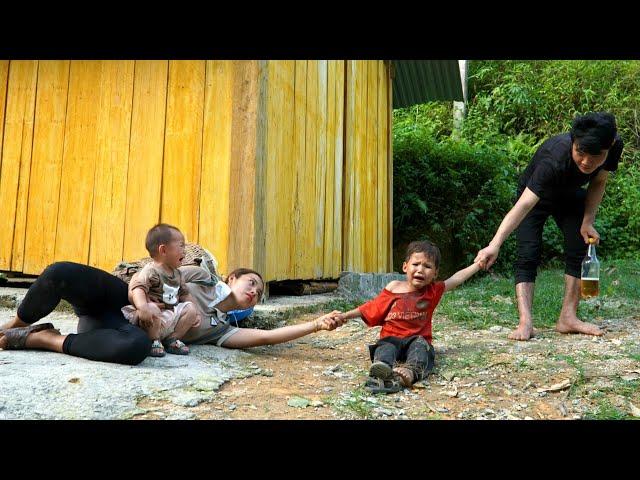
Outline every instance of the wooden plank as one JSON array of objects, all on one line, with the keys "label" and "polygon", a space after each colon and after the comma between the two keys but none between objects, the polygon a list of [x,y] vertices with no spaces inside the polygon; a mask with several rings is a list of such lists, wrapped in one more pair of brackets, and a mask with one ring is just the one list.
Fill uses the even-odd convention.
[{"label": "wooden plank", "polygon": [[307,84],[306,103],[307,107],[306,118],[305,152],[306,166],[304,172],[305,182],[301,231],[304,239],[303,260],[301,266],[302,278],[306,279],[313,278],[314,271],[316,248],[315,242],[316,238],[315,231],[318,199],[316,166],[318,161],[317,137],[318,121],[318,62],[310,59],[307,64]]},{"label": "wooden plank", "polygon": [[70,66],[67,117],[65,124],[65,133],[59,208],[54,258],[60,260],[67,260],[85,264],[88,263],[92,207],[94,190],[95,162],[98,155],[97,122],[100,106],[102,61],[72,61]]},{"label": "wooden plank", "polygon": [[262,99],[264,107],[264,115],[259,115],[259,122],[264,118],[265,125],[261,127],[264,135],[265,150],[263,156],[265,162],[263,180],[265,189],[264,194],[265,203],[256,207],[262,209],[264,221],[264,243],[260,246],[265,249],[265,269],[264,274],[269,278],[276,280],[282,278],[278,273],[277,256],[272,253],[283,248],[278,237],[277,212],[280,208],[278,193],[280,182],[278,177],[283,173],[279,171],[278,158],[281,153],[281,132],[282,126],[280,125],[282,106],[282,102],[280,62],[271,60],[265,66],[267,79],[265,83]]},{"label": "wooden plank", "polygon": [[292,254],[295,248],[295,236],[294,225],[292,221],[292,213],[295,209],[295,195],[297,178],[296,165],[296,159],[294,155],[295,87],[295,61],[289,60],[280,61],[280,86],[282,94],[282,106],[281,117],[278,121],[279,128],[277,130],[279,135],[278,142],[279,147],[277,159],[278,173],[278,187],[277,191],[278,205],[276,220],[276,227],[278,242],[278,246],[271,246],[269,254],[277,253],[278,279],[293,278],[294,258]]},{"label": "wooden plank", "polygon": [[343,214],[343,197],[344,193],[343,186],[344,141],[345,99],[345,87],[346,61],[336,61],[336,75],[335,82],[336,86],[335,113],[336,124],[335,139],[335,162],[334,175],[335,179],[334,188],[333,250],[333,266],[334,264],[333,276],[335,277],[342,271],[343,247],[343,230],[342,226]]},{"label": "wooden plank", "polygon": [[377,64],[376,60],[370,60],[366,62],[367,74],[367,103],[366,114],[367,118],[366,163],[366,187],[365,206],[366,214],[364,250],[366,272],[379,272],[377,265],[380,254],[377,234],[378,230],[377,214],[379,203],[377,192],[379,185],[377,174],[378,157],[377,152],[377,135],[378,131],[377,112],[378,89]]},{"label": "wooden plank", "polygon": [[203,142],[200,205],[199,232],[200,243],[217,258],[219,272],[228,273],[229,220],[230,186],[231,137],[233,98],[233,63],[229,61],[207,61],[206,73]]},{"label": "wooden plank", "polygon": [[378,87],[377,92],[378,96],[377,107],[377,111],[378,127],[376,136],[377,140],[377,172],[378,182],[377,186],[378,202],[377,215],[378,213],[378,224],[377,231],[378,241],[379,259],[377,263],[377,271],[382,272],[390,271],[388,267],[390,251],[390,246],[388,242],[388,230],[389,226],[388,209],[388,182],[387,167],[388,163],[387,152],[387,87],[384,61],[377,61],[377,67]]},{"label": "wooden plank", "polygon": [[324,275],[328,278],[335,277],[334,253],[336,246],[334,242],[335,196],[336,180],[335,164],[336,108],[336,82],[337,68],[336,61],[327,61],[327,97],[326,102],[327,108],[326,131],[326,156],[325,197],[324,230],[323,269]]},{"label": "wooden plank", "polygon": [[5,118],[8,81],[9,69],[9,60],[0,60],[0,177],[2,174],[2,161],[3,141]]},{"label": "wooden plank", "polygon": [[363,247],[364,234],[363,230],[365,226],[364,219],[366,212],[363,207],[364,199],[363,190],[369,187],[363,183],[364,177],[366,147],[366,70],[365,61],[356,61],[356,84],[355,88],[356,98],[355,126],[354,130],[355,140],[354,158],[355,164],[355,179],[354,184],[355,188],[354,203],[354,228],[353,232],[354,256],[354,265],[357,272],[365,272],[365,252]]},{"label": "wooden plank", "polygon": [[24,265],[22,272],[29,274],[38,274],[47,266],[54,261],[54,257],[62,167],[70,65],[70,61],[39,61],[32,161],[32,168],[27,213]]},{"label": "wooden plank", "polygon": [[349,60],[346,65],[346,96],[345,103],[346,107],[345,118],[345,149],[344,172],[345,183],[344,187],[343,232],[343,270],[348,271],[354,271],[354,252],[355,248],[354,241],[354,214],[356,166],[355,158],[356,136],[355,132],[356,120],[356,60]]},{"label": "wooden plank", "polygon": [[233,139],[231,149],[230,188],[234,196],[234,201],[230,203],[230,209],[229,213],[231,238],[229,245],[229,269],[234,269],[240,267],[252,267],[254,262],[255,221],[256,209],[255,199],[256,179],[256,141],[259,66],[257,61],[239,61],[234,63],[233,105],[231,138]]},{"label": "wooden plank", "polygon": [[127,184],[123,255],[124,260],[133,260],[148,256],[145,246],[146,233],[153,226],[159,222],[163,164],[167,85],[168,61],[136,61],[135,65],[131,120],[131,130],[129,146],[129,163]]},{"label": "wooden plank", "polygon": [[134,77],[134,61],[104,61],[102,67],[102,78],[100,103],[98,115],[97,135],[98,147],[96,162],[94,197],[92,213],[89,259],[89,265],[108,271],[112,270],[123,258],[124,229],[128,171]]},{"label": "wooden plank", "polygon": [[294,259],[293,278],[298,279],[303,278],[304,253],[306,248],[305,239],[302,230],[304,223],[304,209],[305,189],[309,187],[305,184],[306,158],[306,134],[307,60],[295,61],[294,116],[294,157],[296,161],[295,173],[296,177],[295,202],[295,209],[293,213],[293,220],[294,226],[293,231],[295,248],[292,252]]},{"label": "wooden plank", "polygon": [[291,254],[293,227],[291,215],[294,210],[294,196],[296,180],[295,161],[293,154],[294,110],[294,87],[295,61],[269,61],[268,104],[267,124],[278,127],[269,129],[266,155],[267,167],[265,178],[267,183],[266,208],[266,232],[265,253],[267,257],[267,266],[266,271],[269,278],[275,280],[291,278],[292,273],[293,259]]},{"label": "wooden plank", "polygon": [[0,231],[0,269],[22,271],[27,199],[28,195],[36,88],[38,61],[11,61],[9,68],[4,132],[2,154],[2,165],[0,181],[0,216],[3,222],[3,227]]},{"label": "wooden plank", "polygon": [[202,146],[205,74],[206,70],[204,61],[179,61],[169,61],[169,76],[162,185],[160,222],[170,223],[180,229],[189,242],[198,243],[198,224],[200,200],[200,186]]},{"label": "wooden plank", "polygon": [[[252,71],[251,64],[247,63],[243,64],[241,68],[243,86],[238,87],[238,93],[243,100],[238,106],[250,111],[255,108],[255,116],[249,116],[245,113],[238,117],[244,124],[244,131],[251,135],[252,144],[249,149],[239,151],[241,155],[240,164],[252,171],[253,179],[246,178],[242,181],[252,181],[254,191],[248,190],[250,186],[244,187],[246,192],[251,196],[251,223],[245,221],[240,227],[246,229],[247,245],[241,255],[251,254],[254,270],[263,273],[263,278],[268,278],[267,273],[267,205],[267,161],[268,147],[267,142],[272,132],[268,117],[269,85],[269,60],[261,60],[255,63],[257,78],[251,77]],[[265,294],[269,296],[268,285],[265,289]]]},{"label": "wooden plank", "polygon": [[313,270],[313,278],[321,278],[326,277],[324,270],[324,238],[326,190],[327,150],[327,107],[328,85],[327,80],[328,68],[326,60],[320,60],[316,62],[318,67],[317,112],[316,141],[317,145],[316,181],[316,192],[315,211],[316,217],[314,242],[315,242]]}]

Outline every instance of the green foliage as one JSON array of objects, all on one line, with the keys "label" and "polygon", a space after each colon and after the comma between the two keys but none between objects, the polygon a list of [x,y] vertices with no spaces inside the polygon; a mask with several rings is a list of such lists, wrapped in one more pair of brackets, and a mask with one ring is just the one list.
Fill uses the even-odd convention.
[{"label": "green foliage", "polygon": [[[469,67],[469,99],[466,116],[461,131],[453,132],[452,102],[434,102],[394,111],[394,239],[397,252],[410,240],[428,238],[440,246],[443,254],[444,273],[453,272],[469,263],[480,248],[485,247],[513,202],[518,176],[527,165],[538,146],[550,136],[568,131],[575,115],[593,111],[609,111],[616,115],[619,133],[626,144],[618,172],[610,176],[604,199],[599,209],[595,225],[603,238],[598,253],[604,258],[640,258],[640,122],[638,118],[640,103],[640,62],[636,61],[471,61]],[[543,262],[549,263],[562,258],[563,247],[562,236],[554,222],[549,220],[543,234]],[[495,270],[508,273],[514,253],[514,234],[503,246]]]}]

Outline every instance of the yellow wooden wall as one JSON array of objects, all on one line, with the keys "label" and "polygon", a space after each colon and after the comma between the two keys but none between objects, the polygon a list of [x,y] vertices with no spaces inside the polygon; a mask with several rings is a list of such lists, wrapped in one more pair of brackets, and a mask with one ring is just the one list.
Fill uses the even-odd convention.
[{"label": "yellow wooden wall", "polygon": [[222,273],[239,266],[251,266],[263,272],[266,279],[336,278],[341,271],[388,271],[391,267],[390,98],[388,66],[382,61],[0,61],[0,269],[35,274],[55,260],[70,260],[110,270],[118,261],[145,257],[144,238],[147,229],[159,221],[177,225],[190,241],[200,243],[217,256]]}]

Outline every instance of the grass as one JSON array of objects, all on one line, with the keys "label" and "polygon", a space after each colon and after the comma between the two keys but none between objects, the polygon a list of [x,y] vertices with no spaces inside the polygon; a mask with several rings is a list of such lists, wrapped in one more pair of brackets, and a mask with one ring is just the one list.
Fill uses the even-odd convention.
[{"label": "grass", "polygon": [[[494,325],[500,325],[511,328],[516,326],[518,318],[513,278],[481,274],[454,290],[445,294],[436,310],[435,317],[442,315],[459,325],[472,330],[489,328]],[[640,315],[640,305],[636,299],[640,297],[640,262],[632,260],[608,260],[602,262],[600,295],[597,299],[580,303],[577,314],[586,321]],[[539,271],[537,279],[533,307],[535,327],[551,328],[555,326],[561,308],[564,291],[564,273],[562,268],[547,268]]]},{"label": "grass", "polygon": [[378,405],[369,401],[368,398],[372,397],[371,393],[367,391],[364,388],[360,387],[355,389],[346,397],[331,398],[327,399],[327,403],[331,404],[338,412],[350,414],[362,419],[369,419],[374,418],[374,408]]},{"label": "grass", "polygon": [[637,419],[627,413],[620,410],[611,404],[607,398],[601,400],[593,411],[587,412],[584,416],[584,418],[594,420],[628,420]]},{"label": "grass", "polygon": [[571,366],[576,369],[577,374],[576,378],[572,382],[569,391],[567,395],[567,399],[573,397],[577,392],[579,388],[585,384],[585,380],[584,370],[582,366],[572,357],[568,355],[557,355],[555,360],[562,360]]}]

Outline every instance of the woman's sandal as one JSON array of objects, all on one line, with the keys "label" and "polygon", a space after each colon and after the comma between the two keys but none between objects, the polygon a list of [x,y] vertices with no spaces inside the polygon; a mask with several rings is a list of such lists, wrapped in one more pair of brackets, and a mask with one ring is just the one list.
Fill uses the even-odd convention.
[{"label": "woman's sandal", "polygon": [[166,352],[173,354],[180,355],[186,355],[190,353],[189,347],[184,344],[181,340],[170,337],[164,341],[164,345]]},{"label": "woman's sandal", "polygon": [[18,350],[25,349],[25,346],[28,335],[35,332],[52,329],[60,333],[59,331],[54,328],[53,324],[49,323],[43,323],[45,324],[31,325],[24,327],[18,327],[4,330],[0,330],[8,342],[5,347],[6,350]]},{"label": "woman's sandal", "polygon": [[166,353],[163,344],[158,340],[154,340],[152,344],[151,351],[150,350],[149,356],[154,357],[164,357]]}]

